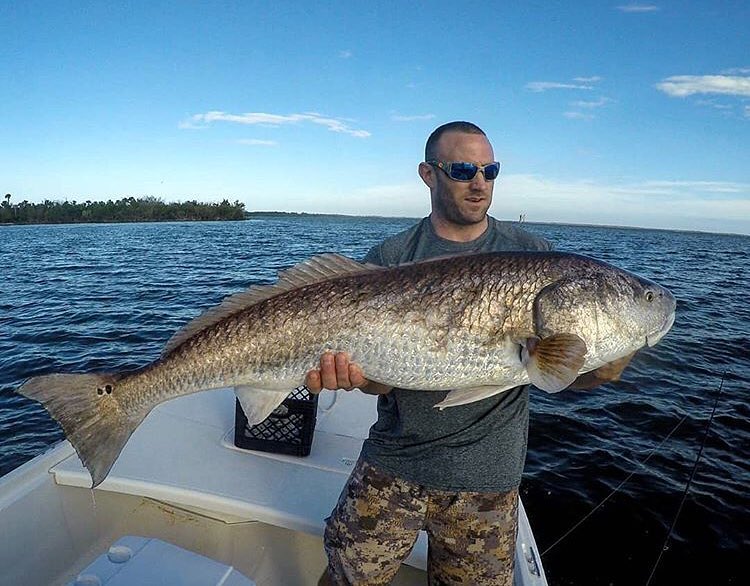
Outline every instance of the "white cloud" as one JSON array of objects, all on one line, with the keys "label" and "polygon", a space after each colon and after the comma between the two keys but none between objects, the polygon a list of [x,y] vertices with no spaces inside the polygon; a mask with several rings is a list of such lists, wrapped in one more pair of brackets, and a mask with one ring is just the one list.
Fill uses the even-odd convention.
[{"label": "white cloud", "polygon": [[638,4],[629,4],[627,5],[621,5],[616,7],[618,11],[629,13],[639,13],[654,12],[660,10],[659,6],[654,5]]},{"label": "white cloud", "polygon": [[310,123],[323,126],[333,132],[348,134],[355,137],[364,138],[371,136],[371,133],[365,130],[351,128],[344,119],[327,117],[317,113],[309,113],[282,115],[256,112],[240,114],[232,114],[219,111],[210,111],[203,114],[195,114],[179,124],[179,128],[205,128],[216,122],[226,122],[249,125],[278,126],[303,123]]},{"label": "white cloud", "polygon": [[[526,84],[526,88],[534,92],[542,92],[553,89],[591,90],[595,89],[594,84],[602,80],[600,76],[591,76],[589,77],[575,77],[572,81],[577,83],[561,82],[535,81]],[[577,101],[569,103],[571,107],[576,108],[591,109],[602,106],[611,101],[609,98],[602,97],[595,101]],[[578,110],[570,110],[563,112],[563,116],[570,119],[585,120],[590,120],[595,117],[589,112],[582,112]]]},{"label": "white cloud", "polygon": [[657,180],[632,183],[609,183],[594,181],[563,181],[534,175],[508,174],[496,186],[493,208],[498,217],[517,218],[520,213],[525,213],[529,221],[592,224],[626,225],[646,227],[735,232],[750,234],[750,183],[712,181],[669,181]]},{"label": "white cloud", "polygon": [[357,187],[343,186],[339,189],[335,188],[328,188],[324,196],[314,195],[306,204],[306,209],[314,212],[404,217],[422,217],[430,214],[430,198],[428,190],[418,177],[408,181],[400,183],[373,185]]},{"label": "white cloud", "polygon": [[703,100],[697,100],[695,103],[698,105],[710,107],[718,110],[725,111],[733,110],[734,108],[732,105],[723,103],[717,102],[711,99],[705,99]]},{"label": "white cloud", "polygon": [[591,114],[575,111],[567,111],[562,114],[567,118],[571,119],[586,120],[590,120],[595,117]]},{"label": "white cloud", "polygon": [[696,94],[720,94],[750,97],[750,77],[742,76],[716,75],[707,75],[705,76],[676,76],[668,77],[656,85],[657,89],[673,97],[685,97]]},{"label": "white cloud", "polygon": [[531,91],[536,92],[541,92],[553,89],[577,89],[590,90],[594,89],[593,86],[580,83],[573,84],[571,83],[566,83],[542,81],[528,82],[525,87]]},{"label": "white cloud", "polygon": [[648,195],[674,195],[685,194],[689,195],[710,194],[750,194],[750,184],[734,182],[718,181],[697,181],[653,180],[627,186],[625,189],[630,191]]},{"label": "white cloud", "polygon": [[435,114],[413,115],[397,115],[395,114],[390,117],[394,121],[404,122],[424,120],[430,120],[435,118]]},{"label": "white cloud", "polygon": [[601,107],[611,102],[612,100],[606,97],[602,97],[597,100],[593,101],[574,101],[569,104],[574,107],[581,108],[592,109]]},{"label": "white cloud", "polygon": [[277,146],[278,144],[276,141],[259,139],[238,139],[236,142],[239,144],[255,146]]},{"label": "white cloud", "polygon": [[353,54],[351,50],[343,50],[339,52],[339,57],[343,59],[347,59],[351,58]]}]

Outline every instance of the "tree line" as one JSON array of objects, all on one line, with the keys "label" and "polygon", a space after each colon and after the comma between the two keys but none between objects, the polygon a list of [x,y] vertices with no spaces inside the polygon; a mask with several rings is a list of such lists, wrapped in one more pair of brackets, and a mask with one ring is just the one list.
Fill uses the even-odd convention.
[{"label": "tree line", "polygon": [[173,202],[167,203],[156,197],[124,197],[117,200],[76,202],[44,200],[40,203],[32,203],[25,200],[18,203],[11,203],[12,194],[6,194],[0,204],[0,223],[31,224],[82,223],[178,221],[245,220],[245,210],[244,203],[237,201],[231,203],[226,198],[219,203],[204,203],[196,201]]}]

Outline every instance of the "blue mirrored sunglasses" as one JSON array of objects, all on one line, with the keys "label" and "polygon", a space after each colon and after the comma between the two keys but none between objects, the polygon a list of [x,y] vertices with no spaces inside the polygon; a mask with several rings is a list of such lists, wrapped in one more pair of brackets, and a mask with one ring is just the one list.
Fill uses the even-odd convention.
[{"label": "blue mirrored sunglasses", "polygon": [[446,162],[435,160],[428,160],[426,163],[443,170],[452,180],[462,182],[468,182],[473,180],[477,172],[481,171],[486,181],[492,181],[496,179],[500,172],[500,163],[496,161],[482,166],[467,162],[460,161],[456,162]]}]

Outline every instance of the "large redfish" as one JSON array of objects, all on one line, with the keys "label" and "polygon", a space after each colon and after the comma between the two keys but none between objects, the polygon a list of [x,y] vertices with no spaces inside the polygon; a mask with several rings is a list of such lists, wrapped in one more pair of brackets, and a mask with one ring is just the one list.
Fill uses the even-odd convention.
[{"label": "large redfish", "polygon": [[324,351],[346,351],[371,380],[401,388],[427,390],[452,390],[438,408],[466,404],[529,382],[550,393],[564,389],[581,375],[657,342],[674,323],[675,299],[665,288],[603,262],[578,255],[553,252],[513,252],[458,256],[386,268],[361,264],[336,254],[315,257],[280,274],[277,284],[254,288],[230,297],[190,323],[169,341],[160,358],[134,373],[59,374],[30,378],[18,392],[41,403],[59,423],[92,477],[94,487],[103,481],[133,431],[157,404],[187,393],[234,386],[251,423],[262,421],[317,364]]}]

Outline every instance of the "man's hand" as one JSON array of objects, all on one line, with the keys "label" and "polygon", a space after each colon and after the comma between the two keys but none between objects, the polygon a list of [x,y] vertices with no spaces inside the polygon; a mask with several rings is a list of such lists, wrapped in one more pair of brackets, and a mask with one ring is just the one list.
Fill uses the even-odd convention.
[{"label": "man's hand", "polygon": [[362,370],[358,365],[351,362],[349,356],[343,352],[326,352],[321,356],[319,368],[311,370],[306,374],[305,384],[311,393],[320,393],[324,388],[332,390],[341,389],[348,391],[358,388],[362,391],[369,394],[385,394],[391,391],[391,387],[366,379]]}]

